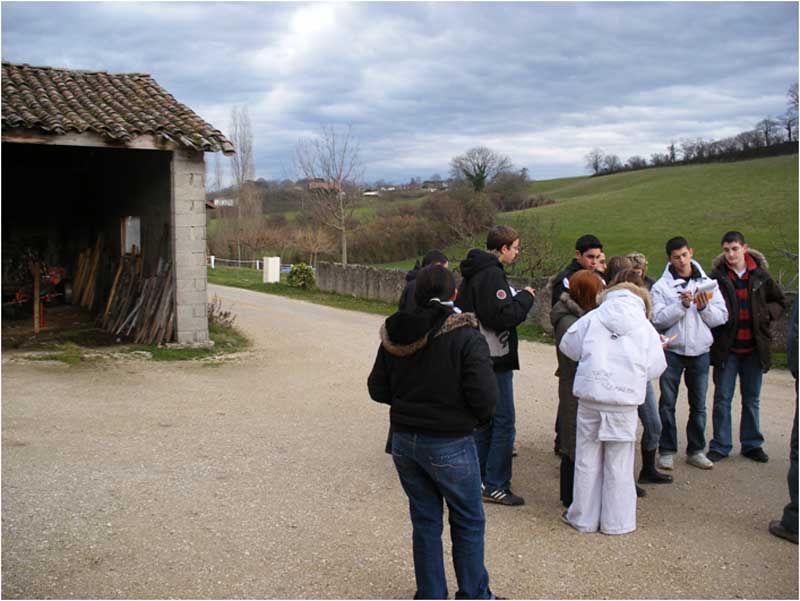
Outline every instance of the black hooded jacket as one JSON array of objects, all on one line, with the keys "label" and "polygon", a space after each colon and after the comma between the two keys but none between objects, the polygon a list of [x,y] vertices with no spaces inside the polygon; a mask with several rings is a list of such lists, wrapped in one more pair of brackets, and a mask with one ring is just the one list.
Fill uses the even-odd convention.
[{"label": "black hooded jacket", "polygon": [[455,303],[462,311],[475,313],[478,319],[480,329],[486,338],[494,366],[495,371],[519,370],[517,326],[524,322],[534,302],[533,296],[524,290],[512,295],[503,266],[495,255],[478,249],[471,249],[459,266],[463,279]]},{"label": "black hooded jacket", "polygon": [[421,268],[418,261],[413,268],[405,275],[406,284],[399,300],[398,307],[400,311],[410,311],[416,308],[415,294],[416,286],[416,278]]},{"label": "black hooded jacket", "polygon": [[458,437],[470,435],[478,424],[488,422],[494,414],[498,393],[486,342],[477,329],[476,317],[471,314],[455,314],[451,308],[436,304],[408,312],[397,312],[386,320],[380,331],[382,342],[367,383],[371,399],[391,406],[390,418],[393,431],[403,431],[437,436]]}]

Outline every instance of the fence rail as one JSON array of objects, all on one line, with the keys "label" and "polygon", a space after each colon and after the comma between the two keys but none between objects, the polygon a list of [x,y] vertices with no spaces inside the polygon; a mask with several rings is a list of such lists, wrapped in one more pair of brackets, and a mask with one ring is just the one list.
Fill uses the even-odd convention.
[{"label": "fence rail", "polygon": [[[262,259],[248,260],[229,259],[220,257],[213,255],[208,255],[206,261],[206,265],[212,267],[210,268],[215,269],[217,263],[238,268],[242,268],[253,269],[259,271],[263,271],[263,266],[264,262]],[[288,273],[294,264],[280,264],[280,273]]]}]

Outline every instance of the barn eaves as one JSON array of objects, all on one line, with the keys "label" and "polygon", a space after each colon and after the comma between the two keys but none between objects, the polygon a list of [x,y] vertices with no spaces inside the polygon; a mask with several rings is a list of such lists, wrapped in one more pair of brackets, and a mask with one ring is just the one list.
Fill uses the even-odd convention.
[{"label": "barn eaves", "polygon": [[234,146],[227,138],[161,87],[149,74],[116,74],[14,64],[2,62],[2,132],[4,140],[34,137],[45,144],[50,136],[95,135],[104,144],[143,148],[184,148],[206,152],[222,152],[227,155],[234,154]]}]

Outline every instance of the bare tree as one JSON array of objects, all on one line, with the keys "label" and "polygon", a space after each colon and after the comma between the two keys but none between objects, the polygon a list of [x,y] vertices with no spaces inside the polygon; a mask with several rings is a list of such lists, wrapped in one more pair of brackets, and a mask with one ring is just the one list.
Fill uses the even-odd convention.
[{"label": "bare tree", "polygon": [[332,126],[324,126],[316,137],[298,140],[295,152],[296,167],[308,181],[307,185],[308,201],[315,217],[322,223],[339,232],[341,245],[341,263],[347,266],[347,242],[348,222],[359,199],[359,193],[356,183],[363,178],[363,165],[360,158],[358,141],[352,136],[352,126],[339,130]]},{"label": "bare tree", "polygon": [[635,155],[630,157],[627,161],[627,167],[632,170],[636,170],[643,169],[647,167],[647,160],[639,155]]},{"label": "bare tree", "polygon": [[757,123],[756,128],[763,137],[765,146],[769,146],[775,143],[778,133],[778,123],[770,117],[767,117]]},{"label": "bare tree", "polygon": [[617,155],[613,154],[608,154],[603,157],[603,164],[605,172],[610,173],[614,173],[619,171],[622,169],[622,165],[621,161]]},{"label": "bare tree", "polygon": [[592,172],[593,175],[598,175],[601,173],[603,166],[603,160],[604,156],[602,151],[596,147],[585,156],[585,164],[587,169]]},{"label": "bare tree", "polygon": [[294,237],[294,244],[298,250],[308,255],[308,264],[316,267],[319,254],[331,254],[336,248],[335,239],[330,235],[330,230],[318,224],[311,224],[298,231]]},{"label": "bare tree", "polygon": [[789,108],[794,110],[795,114],[797,113],[800,100],[798,96],[798,84],[794,83],[787,91],[788,102]]},{"label": "bare tree", "polygon": [[674,164],[676,162],[677,154],[676,142],[672,139],[667,147],[667,154],[669,164]]},{"label": "bare tree", "polygon": [[252,129],[248,111],[246,106],[240,107],[234,106],[231,112],[230,139],[237,152],[231,156],[231,169],[233,182],[237,189],[242,187],[245,182],[254,178],[254,168],[252,147],[253,143]]},{"label": "bare tree", "polygon": [[474,192],[482,192],[487,185],[491,183],[498,174],[511,170],[512,166],[511,160],[507,156],[499,154],[482,145],[468,150],[465,154],[454,157],[450,163],[451,175],[455,180],[467,180],[472,185]]}]

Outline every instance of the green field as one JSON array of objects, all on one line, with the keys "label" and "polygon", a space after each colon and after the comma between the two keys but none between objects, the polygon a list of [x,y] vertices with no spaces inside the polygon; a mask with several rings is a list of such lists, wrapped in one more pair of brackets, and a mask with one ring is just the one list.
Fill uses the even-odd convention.
[{"label": "green field", "polygon": [[[702,265],[709,268],[712,259],[719,251],[719,240],[725,231],[735,229],[742,231],[751,246],[767,255],[773,275],[796,288],[797,264],[780,254],[782,248],[796,254],[798,241],[798,155],[791,155],[749,161],[657,168],[598,177],[578,177],[534,182],[531,193],[543,194],[557,200],[556,204],[515,212],[497,214],[497,223],[514,226],[521,234],[523,246],[526,232],[535,220],[555,222],[557,234],[556,246],[567,261],[572,253],[575,239],[584,233],[593,233],[603,241],[607,257],[637,251],[645,253],[650,261],[650,275],[657,278],[665,265],[664,244],[671,236],[682,235],[688,239]],[[446,252],[451,258],[463,257],[466,244],[449,247]],[[384,265],[405,270],[413,265],[413,259]]]}]

